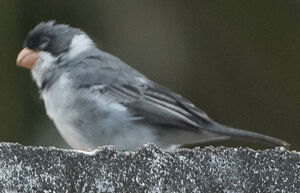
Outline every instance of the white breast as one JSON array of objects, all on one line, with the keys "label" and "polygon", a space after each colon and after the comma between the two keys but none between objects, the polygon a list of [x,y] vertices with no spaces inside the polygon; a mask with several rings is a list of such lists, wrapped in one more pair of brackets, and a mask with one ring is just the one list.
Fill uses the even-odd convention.
[{"label": "white breast", "polygon": [[77,115],[78,117],[78,112],[74,111],[69,107],[73,104],[74,98],[74,93],[71,89],[71,83],[67,76],[68,75],[63,75],[47,90],[42,92],[42,96],[48,116],[53,120],[58,130],[62,136],[67,142],[67,143],[71,145],[77,149],[84,149],[89,148],[85,146],[89,143],[70,123]]},{"label": "white breast", "polygon": [[55,120],[59,119],[65,112],[65,108],[69,105],[70,105],[72,98],[72,94],[70,86],[70,82],[67,76],[68,75],[62,75],[49,89],[42,92],[42,97],[44,101],[47,113],[50,117],[51,118]]}]

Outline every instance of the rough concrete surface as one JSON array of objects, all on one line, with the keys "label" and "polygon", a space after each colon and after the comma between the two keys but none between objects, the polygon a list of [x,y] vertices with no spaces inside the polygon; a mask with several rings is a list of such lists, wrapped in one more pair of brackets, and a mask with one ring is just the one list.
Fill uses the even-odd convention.
[{"label": "rough concrete surface", "polygon": [[236,148],[214,147],[196,148],[191,150],[185,149],[169,152],[162,150],[153,145],[146,145],[134,151],[128,152],[117,151],[111,146],[102,147],[92,152],[85,152],[45,147],[30,147],[9,143],[0,143],[0,186],[1,192],[104,192],[300,192],[300,153],[292,152],[279,148],[261,151],[256,151],[246,148]]}]

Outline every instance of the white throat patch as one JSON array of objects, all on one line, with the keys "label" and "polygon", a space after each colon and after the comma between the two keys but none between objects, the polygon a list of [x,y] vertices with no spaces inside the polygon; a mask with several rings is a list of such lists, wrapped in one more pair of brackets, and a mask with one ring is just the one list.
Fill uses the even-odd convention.
[{"label": "white throat patch", "polygon": [[41,51],[39,54],[39,58],[31,71],[32,75],[38,86],[39,87],[41,87],[41,83],[42,85],[43,78],[46,72],[50,69],[57,58],[57,57],[52,56],[50,53]]}]

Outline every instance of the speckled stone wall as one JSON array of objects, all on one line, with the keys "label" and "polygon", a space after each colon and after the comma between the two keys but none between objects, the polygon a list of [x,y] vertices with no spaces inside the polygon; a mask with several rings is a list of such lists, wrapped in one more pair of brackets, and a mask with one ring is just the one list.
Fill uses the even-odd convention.
[{"label": "speckled stone wall", "polygon": [[109,146],[99,148],[93,152],[85,152],[44,147],[28,147],[17,144],[0,143],[0,186],[1,192],[124,192],[300,192],[300,154],[296,152],[291,152],[281,148],[260,151],[256,151],[246,148],[237,148],[213,147],[197,148],[192,150],[182,149],[172,152],[162,150],[153,145],[146,145],[132,152],[120,152]]}]

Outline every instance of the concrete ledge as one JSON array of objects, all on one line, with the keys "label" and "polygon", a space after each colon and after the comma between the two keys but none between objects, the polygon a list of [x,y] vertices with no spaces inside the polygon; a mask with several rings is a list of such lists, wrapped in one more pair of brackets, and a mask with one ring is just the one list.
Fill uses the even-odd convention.
[{"label": "concrete ledge", "polygon": [[90,153],[46,147],[28,147],[17,144],[5,143],[0,143],[0,192],[126,192],[300,192],[300,154],[279,148],[261,151],[256,151],[246,148],[234,148],[216,147],[197,148],[192,150],[184,149],[173,152],[166,152],[153,145],[147,145],[131,152],[123,152],[117,151],[111,146],[102,147]]}]

